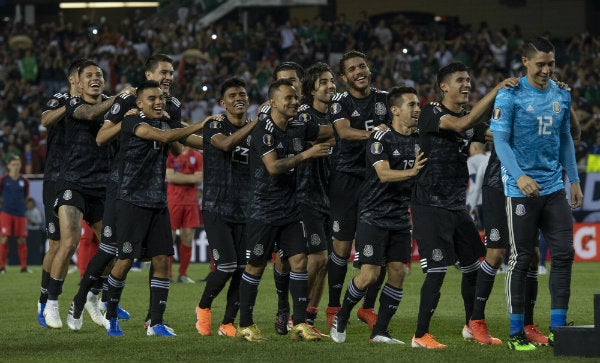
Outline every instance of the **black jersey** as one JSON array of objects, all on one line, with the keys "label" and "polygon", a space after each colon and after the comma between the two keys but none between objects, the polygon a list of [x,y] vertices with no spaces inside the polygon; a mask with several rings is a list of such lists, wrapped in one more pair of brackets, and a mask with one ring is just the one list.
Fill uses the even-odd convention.
[{"label": "black jersey", "polygon": [[[329,199],[329,191],[328,187],[332,165],[330,157],[322,157],[305,161],[298,166],[298,181],[297,196],[299,203],[315,209],[323,213],[329,213],[330,206]],[[331,125],[330,119],[328,113],[322,113],[306,104],[300,107],[298,115],[298,119],[308,124],[316,125],[318,127],[322,125]]]},{"label": "black jersey", "polygon": [[449,130],[439,129],[440,119],[446,115],[461,117],[468,112],[455,113],[438,103],[432,103],[423,107],[418,122],[420,138],[420,146],[428,160],[424,167],[419,173],[413,195],[414,203],[454,210],[464,209],[466,204],[466,190],[468,183],[468,172],[467,163],[470,141],[485,142],[485,124],[479,124],[473,128],[460,133]]},{"label": "black jersey", "polygon": [[412,168],[414,164],[418,147],[418,133],[407,136],[398,133],[392,129],[384,131],[378,131],[372,134],[366,146],[367,169],[365,181],[361,188],[359,196],[359,217],[361,221],[379,227],[392,230],[410,228],[411,224],[408,209],[414,182],[414,178],[398,182],[388,183],[381,182],[374,167],[378,162],[388,161],[391,169],[398,170],[404,170]]},{"label": "black jersey", "polygon": [[[96,136],[102,124],[102,117],[95,120],[80,120],[73,117],[74,113],[76,109],[87,103],[77,96],[69,98],[67,105],[65,117],[65,135],[67,144],[61,171],[61,176],[68,185],[74,185],[90,192],[95,192],[103,195],[105,191],[109,169],[109,148],[105,146],[98,146],[96,142]],[[102,102],[109,97],[102,95]]]},{"label": "black jersey", "polygon": [[[371,89],[370,95],[365,98],[359,99],[354,97],[347,92],[337,94],[333,97],[332,102],[329,108],[329,113],[333,124],[341,119],[348,119],[352,128],[369,131],[380,124],[385,123],[389,123],[390,117],[386,107],[386,102],[387,92]],[[336,171],[351,174],[363,178],[365,171],[365,150],[366,140],[361,140],[353,141],[341,139],[336,135],[336,145],[333,152],[334,162],[334,167]]]},{"label": "black jersey", "polygon": [[151,119],[142,113],[138,115],[126,116],[122,121],[120,137],[119,164],[119,184],[117,192],[117,198],[141,207],[156,208],[163,208],[167,206],[166,191],[166,165],[168,144],[140,138],[135,135],[135,128],[141,124],[145,124],[163,130],[175,129],[179,124],[172,120],[163,120]]},{"label": "black jersey", "polygon": [[501,170],[501,164],[499,159],[495,151],[495,149],[492,144],[492,149],[485,172],[483,181],[483,185],[496,189],[504,193],[504,186],[502,181]]},{"label": "black jersey", "polygon": [[[66,145],[65,140],[65,128],[64,115],[58,122],[47,128],[47,134],[46,149],[47,147],[46,161],[44,167],[44,181],[57,181],[59,178],[61,166],[64,162],[64,157]],[[60,108],[66,106],[67,102],[70,97],[69,93],[56,93],[47,103],[42,106],[42,113]]]},{"label": "black jersey", "polygon": [[271,152],[275,152],[278,159],[292,157],[305,149],[306,141],[316,140],[319,131],[316,125],[308,124],[296,119],[289,122],[285,131],[281,129],[271,120],[270,112],[259,114],[259,121],[251,133],[250,148],[250,159],[251,193],[248,209],[248,217],[272,225],[282,225],[294,221],[300,220],[296,191],[296,173],[294,169],[277,175],[270,175],[261,158]]},{"label": "black jersey", "polygon": [[238,131],[243,126],[237,126],[231,123],[224,114],[222,120],[211,119],[203,129],[204,146],[203,159],[203,192],[202,207],[203,211],[218,214],[226,221],[236,223],[246,223],[246,210],[250,192],[248,182],[250,178],[249,153],[250,146],[249,144],[250,134],[244,141],[228,152],[216,148],[210,142],[213,137],[220,134],[229,136]]}]

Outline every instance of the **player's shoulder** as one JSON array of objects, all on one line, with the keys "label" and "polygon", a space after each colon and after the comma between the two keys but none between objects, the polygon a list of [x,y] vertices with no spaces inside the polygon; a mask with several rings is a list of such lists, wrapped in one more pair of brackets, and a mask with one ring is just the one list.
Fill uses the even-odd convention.
[{"label": "player's shoulder", "polygon": [[170,96],[167,100],[173,104],[173,105],[177,107],[181,107],[181,101],[177,98],[174,96]]},{"label": "player's shoulder", "polygon": [[381,141],[383,140],[390,135],[391,135],[391,129],[388,129],[384,130],[378,130],[371,134],[371,138],[372,140]]},{"label": "player's shoulder", "polygon": [[388,91],[372,87],[371,89],[371,93],[377,98],[387,98],[388,92]]},{"label": "player's shoulder", "polygon": [[332,99],[332,102],[338,102],[346,99],[349,97],[349,93],[346,91],[344,92],[339,92],[334,95]]}]

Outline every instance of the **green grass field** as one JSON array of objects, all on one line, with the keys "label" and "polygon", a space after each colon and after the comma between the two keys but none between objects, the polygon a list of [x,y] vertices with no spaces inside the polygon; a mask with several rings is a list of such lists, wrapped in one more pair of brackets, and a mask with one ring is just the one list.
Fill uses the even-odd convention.
[{"label": "green grass field", "polygon": [[[40,266],[32,266],[33,274],[21,274],[17,266],[9,266],[7,275],[0,275],[0,362],[182,362],[186,361],[231,362],[421,362],[592,362],[600,359],[555,356],[551,347],[542,347],[533,352],[511,352],[504,346],[482,346],[475,343],[463,341],[461,334],[464,318],[462,299],[460,295],[460,272],[451,267],[443,287],[441,300],[432,322],[431,331],[440,342],[450,345],[448,349],[437,351],[410,348],[410,340],[415,329],[419,291],[424,276],[416,263],[404,285],[404,298],[390,325],[393,336],[408,343],[403,346],[374,345],[368,343],[369,333],[368,327],[356,319],[355,311],[348,329],[348,337],[345,344],[335,344],[329,339],[318,342],[292,342],[288,336],[278,336],[273,329],[276,300],[271,268],[267,270],[260,286],[254,320],[270,340],[262,343],[243,342],[235,339],[218,336],[216,330],[224,312],[224,292],[213,303],[213,336],[201,337],[195,330],[195,309],[205,284],[172,284],[165,319],[175,330],[178,336],[174,338],[147,337],[143,328],[143,321],[148,303],[147,270],[130,273],[121,303],[132,315],[132,319],[121,324],[126,336],[122,338],[108,338],[103,328],[96,326],[84,311],[84,327],[78,332],[70,332],[66,326],[66,317],[69,303],[77,288],[78,277],[75,273],[68,276],[60,302],[64,327],[60,330],[41,329],[36,320],[36,302],[39,294]],[[570,308],[568,319],[578,325],[593,324],[593,293],[600,293],[600,263],[575,263]],[[487,311],[486,317],[492,334],[506,340],[508,333],[508,321],[504,296],[504,275],[499,275]],[[540,281],[536,320],[542,331],[547,333],[549,324],[549,310],[548,275],[542,275]],[[208,264],[191,264],[189,276],[198,279],[208,274]],[[317,321],[317,327],[326,332],[325,315],[323,306]],[[327,306],[326,293],[320,305]],[[353,276],[357,270],[350,269],[348,274]]]}]

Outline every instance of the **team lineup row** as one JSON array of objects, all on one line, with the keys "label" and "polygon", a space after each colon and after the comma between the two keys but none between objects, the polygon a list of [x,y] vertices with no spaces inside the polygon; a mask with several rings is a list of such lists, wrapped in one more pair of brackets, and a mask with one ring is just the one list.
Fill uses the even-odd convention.
[{"label": "team lineup row", "polygon": [[[69,260],[77,244],[82,218],[88,221],[102,240],[97,254],[91,259],[70,308],[66,323],[72,331],[81,329],[83,309],[112,336],[124,336],[118,321],[125,313],[119,305],[127,274],[135,257],[150,259],[150,303],[147,320],[147,335],[174,336],[174,330],[162,322],[169,290],[169,256],[173,254],[171,228],[165,182],[167,150],[180,154],[184,145],[204,149],[203,221],[217,270],[210,274],[196,311],[198,333],[211,335],[211,303],[229,281],[226,310],[218,334],[254,341],[266,340],[252,319],[259,284],[272,253],[278,251],[274,272],[278,301],[275,328],[278,334],[290,334],[292,339],[312,341],[326,337],[313,326],[327,277],[329,297],[326,313],[332,341],[344,343],[351,309],[365,297],[358,316],[371,327],[371,343],[402,344],[390,335],[387,327],[401,300],[405,266],[410,260],[412,237],[417,240],[424,274],[417,325],[411,345],[424,348],[446,348],[429,333],[429,324],[436,309],[447,268],[458,261],[463,274],[461,290],[465,308],[463,336],[483,344],[501,344],[488,332],[483,310],[508,245],[512,251],[507,276],[507,297],[511,330],[507,347],[521,351],[553,343],[552,329],[566,324],[573,254],[571,218],[560,171],[564,167],[571,182],[572,208],[578,207],[582,200],[569,130],[570,94],[550,79],[554,68],[554,48],[545,38],[536,38],[527,44],[522,60],[528,75],[504,80],[466,112],[471,84],[468,69],[461,63],[452,63],[438,71],[437,82],[444,98],[421,108],[415,89],[399,86],[383,92],[372,88],[367,56],[357,51],[346,52],[339,63],[340,74],[349,91],[336,94],[334,73],[328,65],[318,62],[305,71],[293,62],[282,62],[269,89],[269,101],[262,106],[256,120],[247,119],[248,98],[244,81],[233,77],[222,84],[220,102],[226,113],[183,128],[179,101],[168,94],[173,77],[172,59],[158,53],[147,60],[145,73],[148,80],[113,97],[104,97],[102,71],[92,60],[75,61],[68,73],[72,92],[50,99],[41,119],[49,127],[49,167],[43,186],[48,219],[50,248],[44,259],[37,321],[50,328],[62,328],[58,303]],[[486,249],[464,205],[468,176],[466,164],[470,142],[485,142],[493,138],[495,150],[488,166],[483,194],[486,217]],[[538,228],[544,232],[552,253],[550,337],[541,334],[531,320],[538,278],[535,251]],[[343,300],[342,291],[353,241],[360,272],[348,284]],[[373,309],[380,289],[379,310]],[[104,285],[103,304],[97,302]],[[233,325],[239,311],[238,327]]]}]

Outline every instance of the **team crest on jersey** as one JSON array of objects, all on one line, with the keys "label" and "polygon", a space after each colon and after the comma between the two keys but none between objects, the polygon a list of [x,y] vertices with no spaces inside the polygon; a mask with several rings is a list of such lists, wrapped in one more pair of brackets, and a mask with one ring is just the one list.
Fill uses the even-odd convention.
[{"label": "team crest on jersey", "polygon": [[108,238],[112,237],[112,230],[110,226],[105,226],[103,229],[103,236]]},{"label": "team crest on jersey", "polygon": [[56,229],[56,228],[53,222],[50,222],[48,225],[48,232],[51,233],[55,233]]},{"label": "team crest on jersey", "polygon": [[58,106],[59,105],[59,101],[57,99],[53,98],[54,99],[50,99],[47,103],[47,107],[48,106],[53,108]]},{"label": "team crest on jersey", "polygon": [[250,145],[251,139],[251,135],[248,135],[246,139],[246,144],[249,145]]},{"label": "team crest on jersey", "polygon": [[370,150],[372,154],[377,155],[381,154],[383,150],[383,147],[381,143],[379,142],[373,142],[375,143],[371,144]]},{"label": "team crest on jersey", "polygon": [[502,112],[501,108],[497,108],[499,107],[495,108],[494,107],[492,118],[493,120],[497,120],[501,118],[502,114]]},{"label": "team crest on jersey", "polygon": [[65,192],[63,194],[63,198],[64,200],[68,200],[72,199],[72,191],[70,190],[65,190]]},{"label": "team crest on jersey", "polygon": [[381,116],[385,115],[387,112],[387,110],[385,104],[382,102],[377,102],[375,105],[375,114]]},{"label": "team crest on jersey", "polygon": [[374,250],[372,245],[366,245],[363,250],[363,254],[365,257],[369,257],[373,256]]},{"label": "team crest on jersey", "polygon": [[440,113],[441,111],[442,113],[442,109],[439,105],[435,105],[437,106],[434,106],[433,111],[435,115],[436,113],[436,115]]},{"label": "team crest on jersey", "polygon": [[552,109],[554,113],[560,113],[561,111],[561,107],[559,102],[558,101],[554,101],[552,104]]},{"label": "team crest on jersey", "polygon": [[431,259],[434,261],[438,262],[442,260],[443,258],[443,253],[441,249],[435,249],[432,251],[432,255]]},{"label": "team crest on jersey", "polygon": [[69,103],[72,107],[73,106],[77,104],[80,103],[80,99],[78,97],[74,97],[70,99]]},{"label": "team crest on jersey", "polygon": [[133,251],[133,247],[131,243],[132,242],[127,241],[123,243],[122,251],[126,254],[132,253]]},{"label": "team crest on jersey", "polygon": [[218,261],[220,257],[220,255],[217,249],[214,249],[212,250],[213,258],[215,261]]},{"label": "team crest on jersey", "polygon": [[522,216],[526,214],[526,210],[524,205],[522,204],[517,204],[515,208],[515,214],[518,216]]},{"label": "team crest on jersey", "polygon": [[262,140],[265,145],[270,147],[274,145],[274,139],[272,135],[270,134],[265,134]]},{"label": "team crest on jersey", "polygon": [[298,119],[304,123],[306,123],[311,120],[311,118],[310,114],[306,113],[303,113],[299,115]]},{"label": "team crest on jersey", "polygon": [[470,140],[474,135],[474,129],[472,128],[465,131],[466,138]]},{"label": "team crest on jersey", "polygon": [[221,124],[220,122],[215,120],[215,121],[210,122],[209,127],[212,129],[217,129],[221,128]]},{"label": "team crest on jersey", "polygon": [[311,245],[316,246],[318,246],[321,242],[320,238],[318,234],[312,234],[311,237]]},{"label": "team crest on jersey", "polygon": [[336,102],[336,103],[331,104],[330,108],[331,112],[333,115],[338,114],[341,110],[342,109],[341,104]]},{"label": "team crest on jersey", "polygon": [[303,150],[302,140],[299,138],[295,138],[292,140],[292,144],[294,152],[299,152]]},{"label": "team crest on jersey", "polygon": [[340,230],[339,221],[333,221],[333,224],[332,228],[333,232],[339,232]]},{"label": "team crest on jersey", "polygon": [[496,242],[500,240],[500,233],[498,229],[494,228],[490,231],[490,240]]},{"label": "team crest on jersey", "polygon": [[111,105],[111,111],[109,111],[113,114],[118,114],[120,110],[121,107],[119,103],[113,103],[112,107]]},{"label": "team crest on jersey", "polygon": [[264,248],[262,244],[258,244],[256,245],[255,246],[253,252],[254,255],[258,256],[262,256],[264,253]]}]

